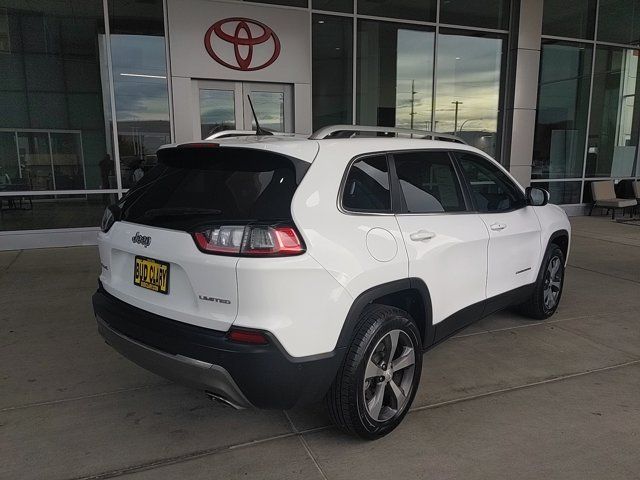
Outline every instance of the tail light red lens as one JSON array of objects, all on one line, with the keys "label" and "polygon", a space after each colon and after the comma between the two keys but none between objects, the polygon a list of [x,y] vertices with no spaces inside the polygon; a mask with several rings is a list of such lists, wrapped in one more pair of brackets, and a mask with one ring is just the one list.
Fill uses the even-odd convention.
[{"label": "tail light red lens", "polygon": [[305,248],[296,229],[292,226],[272,225],[254,225],[240,226],[226,225],[206,228],[193,233],[194,240],[199,249],[205,253],[242,256],[289,256],[303,253]]},{"label": "tail light red lens", "polygon": [[247,255],[273,255],[280,256],[301,254],[304,249],[296,231],[293,227],[289,227],[277,226],[273,227],[269,226],[249,226],[245,232],[245,240],[241,252]]},{"label": "tail light red lens", "polygon": [[227,338],[232,341],[240,343],[250,344],[257,345],[264,345],[268,343],[268,341],[264,334],[258,331],[247,330],[241,329],[231,329],[227,334]]}]

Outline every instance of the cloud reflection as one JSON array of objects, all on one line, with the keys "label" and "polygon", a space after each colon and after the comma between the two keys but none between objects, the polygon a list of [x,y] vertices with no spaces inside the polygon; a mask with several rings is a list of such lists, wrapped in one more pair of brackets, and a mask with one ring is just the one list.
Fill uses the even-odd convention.
[{"label": "cloud reflection", "polygon": [[[428,28],[401,28],[397,25],[371,21],[362,21],[359,25],[358,80],[358,122],[366,124],[390,124],[389,111],[394,112],[396,126],[445,132],[462,132],[479,146],[493,153],[491,144],[497,131],[503,46],[504,38],[498,37],[443,33],[438,40],[438,57],[436,63],[435,106],[433,102],[434,31]],[[395,68],[395,83],[388,81]],[[432,108],[434,108],[435,125],[431,125]],[[451,102],[457,102],[458,112],[456,125],[456,106]]]},{"label": "cloud reflection", "polygon": [[169,121],[169,115],[166,58],[164,37],[145,35],[111,35],[111,48],[114,78],[114,88],[117,117],[118,122],[145,121]]}]

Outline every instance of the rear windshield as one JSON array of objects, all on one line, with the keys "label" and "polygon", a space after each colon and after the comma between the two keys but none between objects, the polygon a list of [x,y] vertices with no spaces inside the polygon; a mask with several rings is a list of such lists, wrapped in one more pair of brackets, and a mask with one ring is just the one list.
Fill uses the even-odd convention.
[{"label": "rear windshield", "polygon": [[142,177],[122,200],[122,219],[130,222],[189,231],[203,224],[218,224],[285,221],[291,219],[291,200],[299,183],[309,166],[308,162],[262,150],[225,147],[208,147],[190,148],[178,147],[169,149],[163,149],[158,152],[159,164]]}]

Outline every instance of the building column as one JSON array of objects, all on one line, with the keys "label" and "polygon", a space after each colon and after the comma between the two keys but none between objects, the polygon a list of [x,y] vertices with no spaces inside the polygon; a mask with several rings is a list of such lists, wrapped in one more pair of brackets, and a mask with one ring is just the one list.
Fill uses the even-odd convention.
[{"label": "building column", "polygon": [[510,140],[506,144],[506,150],[508,157],[509,172],[524,186],[530,185],[532,164],[538,88],[539,67],[540,63],[543,4],[543,0],[517,0],[513,3],[519,4],[519,14],[517,18],[517,40],[511,44],[510,58],[515,59],[515,70],[512,74],[513,83],[511,93],[513,101],[507,108],[506,115],[509,121],[506,133]]}]

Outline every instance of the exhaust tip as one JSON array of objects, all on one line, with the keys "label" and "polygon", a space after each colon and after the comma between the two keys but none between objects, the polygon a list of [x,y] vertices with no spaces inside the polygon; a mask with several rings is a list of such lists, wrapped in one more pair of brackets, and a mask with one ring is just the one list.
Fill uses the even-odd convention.
[{"label": "exhaust tip", "polygon": [[209,399],[216,402],[228,407],[231,407],[237,410],[243,410],[244,408],[231,400],[219,394],[207,391],[205,393]]}]

